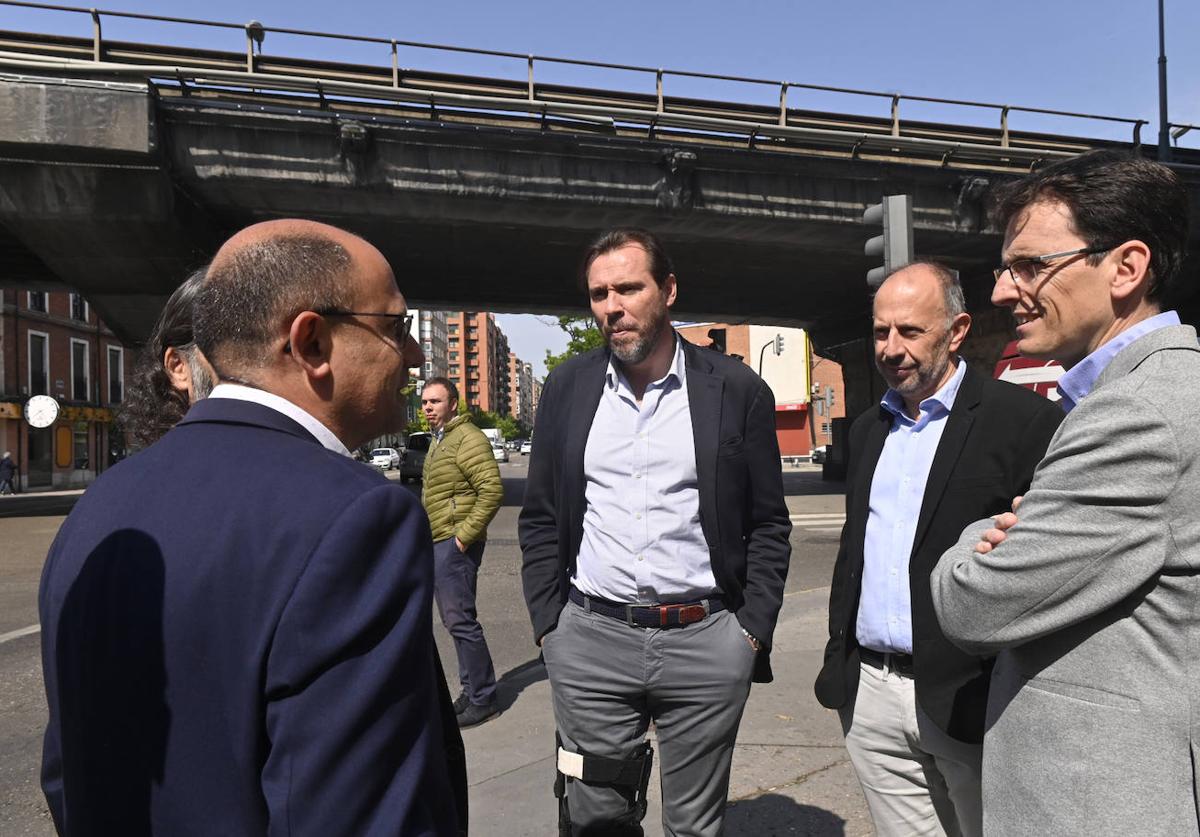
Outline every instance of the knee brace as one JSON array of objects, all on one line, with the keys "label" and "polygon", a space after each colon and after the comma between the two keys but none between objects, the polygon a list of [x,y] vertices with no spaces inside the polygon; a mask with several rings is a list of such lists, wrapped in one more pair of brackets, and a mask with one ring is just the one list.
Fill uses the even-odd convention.
[{"label": "knee brace", "polygon": [[580,837],[583,832],[576,834],[571,823],[567,787],[568,781],[581,781],[587,784],[610,785],[634,789],[634,808],[629,813],[601,829],[589,828],[586,833],[598,837],[640,837],[643,833],[640,823],[646,814],[648,788],[653,762],[653,749],[649,741],[645,741],[627,759],[616,759],[569,751],[562,746],[561,738],[556,734],[556,773],[554,792],[559,804],[559,837]]}]

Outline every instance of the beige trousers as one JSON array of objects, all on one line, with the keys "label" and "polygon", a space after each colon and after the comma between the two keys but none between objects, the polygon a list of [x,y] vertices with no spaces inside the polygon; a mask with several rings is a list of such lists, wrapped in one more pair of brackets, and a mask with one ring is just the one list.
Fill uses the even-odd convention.
[{"label": "beige trousers", "polygon": [[950,837],[977,837],[982,836],[981,769],[982,745],[961,742],[943,733],[916,704],[914,681],[910,677],[862,663],[856,701],[840,710],[846,745],[879,837],[908,837],[912,835],[946,835]]}]

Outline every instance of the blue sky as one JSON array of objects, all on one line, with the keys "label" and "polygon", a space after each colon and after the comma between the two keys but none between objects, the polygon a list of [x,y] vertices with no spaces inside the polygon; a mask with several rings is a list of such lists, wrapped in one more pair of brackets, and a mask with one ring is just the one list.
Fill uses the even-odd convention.
[{"label": "blue sky", "polygon": [[[844,87],[1147,119],[1143,141],[1157,141],[1157,4],[1152,0],[1009,0],[1003,3],[956,0],[809,2],[805,0],[745,0],[741,2],[620,0],[586,4],[569,0],[390,2],[355,0],[316,3],[275,0],[209,0],[203,4],[173,0],[110,0],[103,8],[242,23],[253,18],[271,26],[324,31]],[[1171,122],[1200,124],[1200,5],[1190,0],[1165,0]],[[107,21],[104,36],[239,49],[240,32],[159,24]],[[387,48],[268,35],[265,51],[344,60],[390,62]],[[408,50],[400,53],[405,66],[524,78],[524,63]],[[545,350],[565,344],[549,318],[500,316],[515,352],[539,366]],[[56,12],[39,12],[0,5],[0,27],[90,35],[90,17]],[[652,92],[652,75],[549,68],[539,71],[539,79]],[[668,80],[667,93],[768,102],[777,101],[778,90],[710,82]],[[887,101],[794,92],[788,98],[792,106],[887,115]],[[1041,117],[1012,115],[1011,128],[1127,138],[1129,130],[1096,123],[1078,124]],[[992,112],[930,106],[902,106],[902,116],[993,124]],[[1180,142],[1200,147],[1200,130]]]}]

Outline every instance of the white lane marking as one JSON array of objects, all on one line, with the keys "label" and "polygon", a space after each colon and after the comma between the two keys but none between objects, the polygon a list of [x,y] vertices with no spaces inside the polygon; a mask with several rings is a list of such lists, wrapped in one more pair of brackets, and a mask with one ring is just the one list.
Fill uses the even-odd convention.
[{"label": "white lane marking", "polygon": [[3,634],[0,634],[0,644],[40,632],[40,625],[33,625]]}]

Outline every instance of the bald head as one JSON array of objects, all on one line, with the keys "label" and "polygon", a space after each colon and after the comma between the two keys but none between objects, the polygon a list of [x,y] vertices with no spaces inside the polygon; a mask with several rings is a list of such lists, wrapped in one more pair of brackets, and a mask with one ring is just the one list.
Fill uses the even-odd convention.
[{"label": "bald head", "polygon": [[220,375],[236,374],[269,364],[277,353],[275,344],[285,345],[288,325],[298,312],[306,310],[351,309],[360,290],[361,278],[368,269],[386,268],[386,262],[377,250],[361,238],[336,227],[302,219],[283,219],[259,223],[241,230],[222,245],[212,261],[198,299],[195,317],[195,341]]},{"label": "bald head", "polygon": [[936,261],[919,261],[908,265],[892,273],[878,289],[876,299],[882,294],[931,295],[930,303],[939,307],[948,327],[955,317],[966,312],[965,299],[961,284],[955,271]]}]

